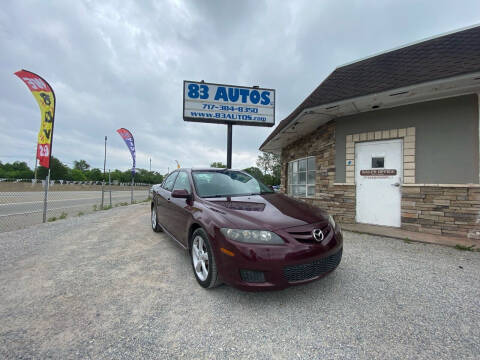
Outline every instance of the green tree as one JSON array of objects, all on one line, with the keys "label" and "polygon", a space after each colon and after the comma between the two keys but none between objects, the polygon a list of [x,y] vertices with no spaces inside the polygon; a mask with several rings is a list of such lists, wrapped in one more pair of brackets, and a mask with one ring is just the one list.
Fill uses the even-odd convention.
[{"label": "green tree", "polygon": [[[58,159],[57,158],[52,156],[51,159],[50,170],[51,168],[51,179],[54,180],[64,180],[68,179],[69,172],[69,168]],[[46,177],[48,173],[48,169],[44,167],[40,166],[38,169],[37,174],[37,178],[40,179],[46,179]]]},{"label": "green tree", "polygon": [[250,167],[243,170],[248,173],[257,179],[263,181],[263,176],[264,176],[261,170],[257,167]]},{"label": "green tree", "polygon": [[258,167],[263,170],[264,173],[272,174],[272,176],[276,169],[276,167],[280,167],[280,155],[276,154],[263,152],[263,153],[258,156],[256,163],[257,167]]},{"label": "green tree", "polygon": [[75,161],[73,162],[74,166],[73,168],[79,170],[83,172],[87,171],[90,167],[90,165],[84,160],[78,160],[80,161]]},{"label": "green tree", "polygon": [[210,164],[210,167],[215,168],[226,168],[227,166],[221,162],[214,162]]},{"label": "green tree", "polygon": [[86,175],[88,180],[93,181],[102,181],[103,177],[103,174],[101,170],[97,168],[95,168],[88,171]]},{"label": "green tree", "polygon": [[86,181],[87,179],[87,178],[84,172],[78,169],[72,169],[70,173],[71,180],[76,181]]},{"label": "green tree", "polygon": [[0,161],[0,178],[23,179],[29,179],[33,178],[34,174],[32,170],[28,166],[26,162],[14,161],[16,162],[3,164]]},{"label": "green tree", "polygon": [[264,176],[268,175],[272,176],[272,179],[264,179],[265,184],[270,181],[273,183],[267,185],[276,185],[280,184],[281,170],[281,166],[280,155],[271,153],[267,153],[263,152],[263,153],[259,155],[257,159],[256,164],[259,168],[263,170]]}]

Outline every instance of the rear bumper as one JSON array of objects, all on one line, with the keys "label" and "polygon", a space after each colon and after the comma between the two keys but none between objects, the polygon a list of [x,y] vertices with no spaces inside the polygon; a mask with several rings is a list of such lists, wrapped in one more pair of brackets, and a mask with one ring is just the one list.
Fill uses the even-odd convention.
[{"label": "rear bumper", "polygon": [[[272,290],[283,289],[290,286],[306,283],[319,279],[335,269],[341,261],[343,244],[343,238],[339,228],[329,238],[320,243],[307,244],[290,241],[284,245],[271,246],[239,243],[226,239],[218,232],[219,237],[217,251],[221,246],[235,254],[233,257],[219,251],[216,257],[221,278],[225,283],[240,289],[249,291]],[[260,282],[253,282],[245,281],[244,270],[263,273],[264,281]]]}]

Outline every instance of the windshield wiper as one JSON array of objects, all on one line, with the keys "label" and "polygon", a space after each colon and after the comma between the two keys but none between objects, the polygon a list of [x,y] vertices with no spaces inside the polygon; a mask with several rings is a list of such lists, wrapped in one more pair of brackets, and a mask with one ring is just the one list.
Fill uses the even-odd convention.
[{"label": "windshield wiper", "polygon": [[202,198],[210,198],[227,197],[238,197],[243,196],[260,195],[257,193],[244,193],[242,194],[220,194],[212,195],[202,196]]},{"label": "windshield wiper", "polygon": [[225,195],[221,194],[218,194],[214,195],[210,195],[202,196],[202,198],[213,198],[226,197],[230,197],[233,195]]}]

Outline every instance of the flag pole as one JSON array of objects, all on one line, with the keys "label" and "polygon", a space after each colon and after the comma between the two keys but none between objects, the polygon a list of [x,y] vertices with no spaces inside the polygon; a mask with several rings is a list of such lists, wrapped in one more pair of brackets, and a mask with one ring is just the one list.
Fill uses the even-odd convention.
[{"label": "flag pole", "polygon": [[37,182],[37,170],[38,160],[36,156],[35,160],[35,164],[34,177],[34,181],[35,179],[34,184],[38,183]]},{"label": "flag pole", "polygon": [[107,136],[105,136],[104,155],[104,167],[103,171],[102,188],[101,206],[101,210],[105,209],[104,208],[104,192],[105,180],[106,162],[106,152],[107,140]]},{"label": "flag pole", "polygon": [[132,172],[131,188],[131,204],[133,204],[133,195],[134,179],[134,175]]},{"label": "flag pole", "polygon": [[48,191],[50,179],[50,167],[48,170],[48,174],[45,180],[44,194],[44,198],[43,215],[43,223],[47,222],[46,221],[47,207]]}]

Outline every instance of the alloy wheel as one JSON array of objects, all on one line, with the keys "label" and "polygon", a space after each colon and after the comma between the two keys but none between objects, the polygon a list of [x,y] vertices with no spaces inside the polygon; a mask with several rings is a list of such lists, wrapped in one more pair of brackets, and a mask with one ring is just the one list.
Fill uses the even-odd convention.
[{"label": "alloy wheel", "polygon": [[201,236],[196,236],[193,241],[192,252],[192,256],[194,268],[195,272],[197,276],[201,281],[205,281],[207,279],[209,271],[209,259],[207,247],[204,240]]},{"label": "alloy wheel", "polygon": [[152,228],[155,229],[157,224],[156,214],[155,212],[155,208],[152,208],[151,215]]}]

